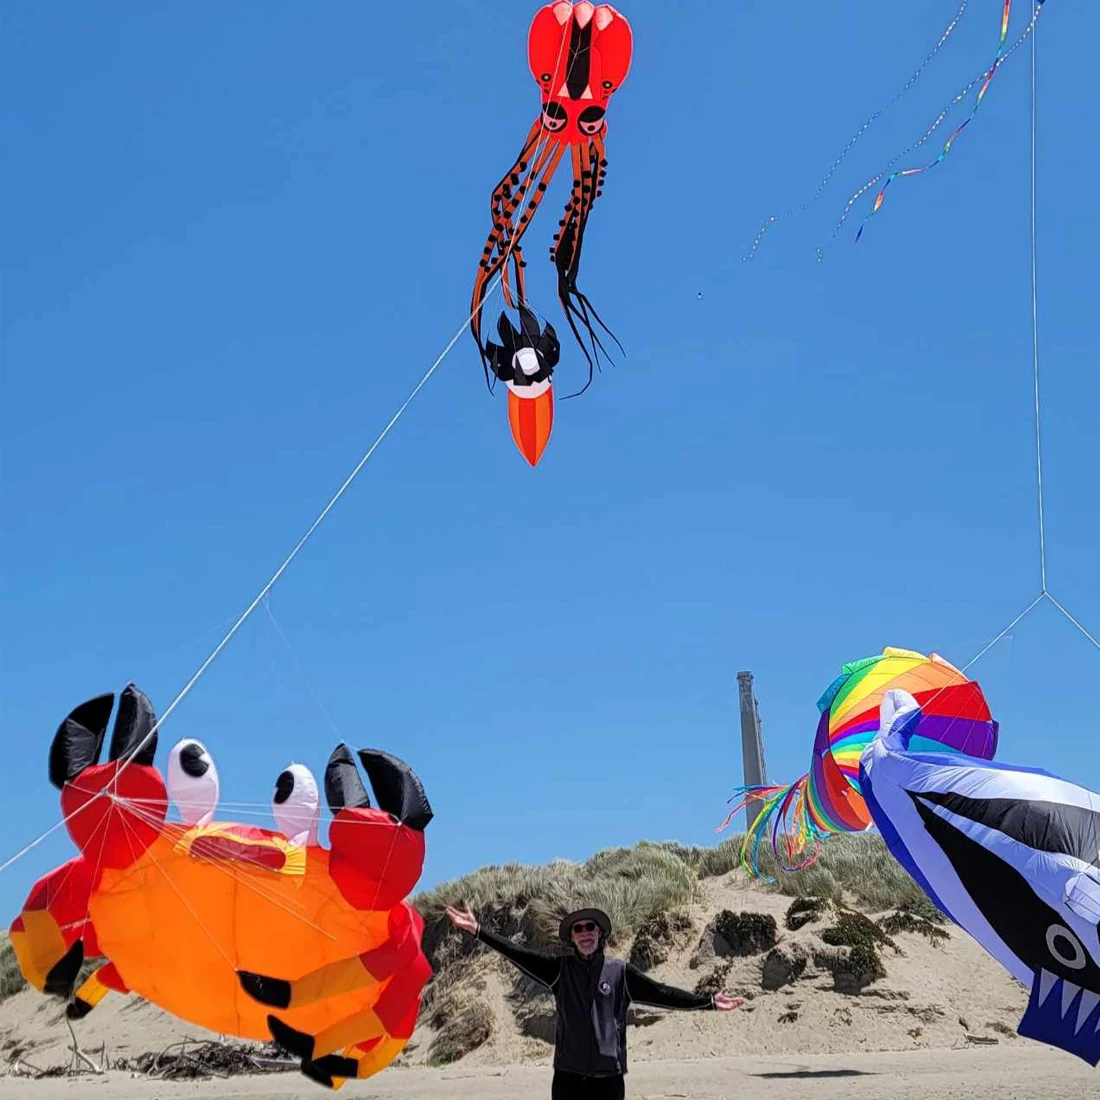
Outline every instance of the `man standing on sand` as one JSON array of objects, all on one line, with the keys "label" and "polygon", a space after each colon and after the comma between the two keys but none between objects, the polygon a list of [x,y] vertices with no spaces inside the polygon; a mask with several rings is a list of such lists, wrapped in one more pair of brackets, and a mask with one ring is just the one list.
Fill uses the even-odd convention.
[{"label": "man standing on sand", "polygon": [[554,992],[557,1014],[552,1100],[623,1100],[625,1095],[627,1007],[633,1002],[664,1008],[729,1011],[745,1003],[721,993],[710,996],[692,993],[655,982],[629,963],[606,955],[603,947],[612,930],[608,915],[597,909],[582,909],[565,916],[558,931],[563,942],[574,949],[570,956],[547,955],[517,946],[508,940],[482,928],[472,911],[447,908],[447,915],[454,925],[503,955],[521,971]]}]

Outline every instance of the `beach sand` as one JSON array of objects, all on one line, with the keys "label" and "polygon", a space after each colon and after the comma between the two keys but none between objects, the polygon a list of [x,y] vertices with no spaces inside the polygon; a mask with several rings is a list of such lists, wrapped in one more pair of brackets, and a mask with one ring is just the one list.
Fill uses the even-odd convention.
[{"label": "beach sand", "polygon": [[[897,934],[897,948],[882,951],[888,975],[855,995],[835,991],[830,974],[809,967],[801,977],[773,991],[762,986],[761,956],[727,959],[726,987],[750,999],[744,1008],[731,1013],[642,1011],[629,1031],[628,1098],[644,1098],[862,1100],[989,1100],[1065,1100],[1100,1096],[1100,1074],[1077,1059],[1014,1034],[1027,1002],[1027,991],[965,934],[951,927],[949,938],[935,945],[916,933]],[[515,1012],[515,971],[491,952],[481,951],[469,975],[444,996],[458,1003],[473,997],[490,1012],[493,1023],[489,1040],[442,1070],[427,1067],[435,1034],[423,1020],[400,1062],[367,1082],[347,1084],[340,1096],[416,1100],[462,1098],[549,1097],[554,1009],[550,998],[521,997],[526,1012]],[[225,1097],[320,1098],[326,1092],[296,1072],[175,1084],[113,1071],[103,1076],[33,1080],[3,1075],[14,1061],[40,1069],[68,1065],[70,1037],[58,1002],[28,990],[0,1002],[0,1096],[50,1100],[162,1100]],[[183,1040],[201,1041],[220,1038],[177,1020],[138,998],[111,996],[76,1027],[81,1047],[95,1059],[105,1052],[111,1061],[164,1050]],[[731,877],[704,881],[700,900],[690,908],[694,929],[652,973],[659,979],[688,989],[719,960],[691,965],[702,927],[723,908],[773,914],[780,926],[790,899]],[[814,932],[783,933],[782,944],[812,943]]]},{"label": "beach sand", "polygon": [[[1077,1059],[1041,1046],[1002,1048],[884,1052],[826,1056],[717,1058],[636,1063],[628,1076],[627,1100],[915,1100],[1080,1100],[1100,1094],[1100,1073]],[[0,1098],[14,1100],[225,1100],[232,1098],[271,1098],[275,1100],[315,1100],[330,1093],[294,1074],[180,1083],[158,1082],[114,1072],[100,1077],[35,1081],[0,1079]],[[372,1100],[532,1100],[549,1097],[551,1072],[548,1067],[515,1066],[472,1070],[458,1066],[448,1069],[392,1069],[364,1083],[350,1083],[337,1095]]]}]

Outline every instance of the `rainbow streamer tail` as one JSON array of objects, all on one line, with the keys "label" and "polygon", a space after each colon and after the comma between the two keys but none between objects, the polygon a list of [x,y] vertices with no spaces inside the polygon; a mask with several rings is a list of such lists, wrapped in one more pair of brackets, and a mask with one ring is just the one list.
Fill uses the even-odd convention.
[{"label": "rainbow streamer tail", "polygon": [[776,880],[762,871],[760,864],[760,848],[766,836],[770,836],[771,849],[777,866],[782,873],[791,873],[810,867],[820,855],[821,838],[809,819],[806,804],[806,792],[809,776],[803,776],[794,783],[784,786],[749,786],[737,788],[729,801],[735,803],[715,832],[723,832],[743,809],[759,805],[757,813],[742,842],[739,860],[740,865],[748,874],[773,884]]},{"label": "rainbow streamer tail", "polygon": [[982,82],[970,113],[949,136],[936,157],[929,164],[891,172],[877,194],[871,209],[863,219],[855,236],[855,241],[859,242],[868,220],[876,214],[882,206],[887,188],[894,180],[927,172],[942,162],[950,152],[955,141],[976,115],[995,75],[1001,66],[1015,50],[1034,30],[1044,0],[1036,0],[1031,20],[1012,48],[1005,51],[1009,25],[1011,0],[1003,0],[1002,20],[996,54],[991,66],[981,75]]}]

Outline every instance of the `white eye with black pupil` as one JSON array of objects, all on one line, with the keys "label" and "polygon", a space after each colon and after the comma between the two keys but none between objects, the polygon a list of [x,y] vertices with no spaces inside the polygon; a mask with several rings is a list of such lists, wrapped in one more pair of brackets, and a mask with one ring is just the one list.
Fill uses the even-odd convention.
[{"label": "white eye with black pupil", "polygon": [[302,764],[292,763],[277,778],[273,795],[272,810],[278,829],[293,843],[304,846],[316,844],[320,815],[320,791],[312,772]]},{"label": "white eye with black pupil", "polygon": [[179,811],[183,821],[190,825],[206,825],[212,818],[217,806],[219,794],[219,777],[212,758],[202,743],[193,739],[186,739],[177,743],[170,752],[168,765],[167,786],[169,797]]}]

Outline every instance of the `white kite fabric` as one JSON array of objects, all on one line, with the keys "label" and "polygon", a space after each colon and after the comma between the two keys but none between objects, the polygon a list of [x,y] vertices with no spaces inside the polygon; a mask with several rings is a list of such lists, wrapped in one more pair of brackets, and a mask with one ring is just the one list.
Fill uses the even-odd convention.
[{"label": "white kite fabric", "polygon": [[1100,795],[1044,771],[1018,767],[957,754],[908,751],[924,716],[910,694],[895,690],[883,700],[880,732],[861,755],[860,785],[874,821],[893,854],[934,902],[1032,992],[1018,1034],[1073,1053],[1095,1067],[1100,1057]]}]

